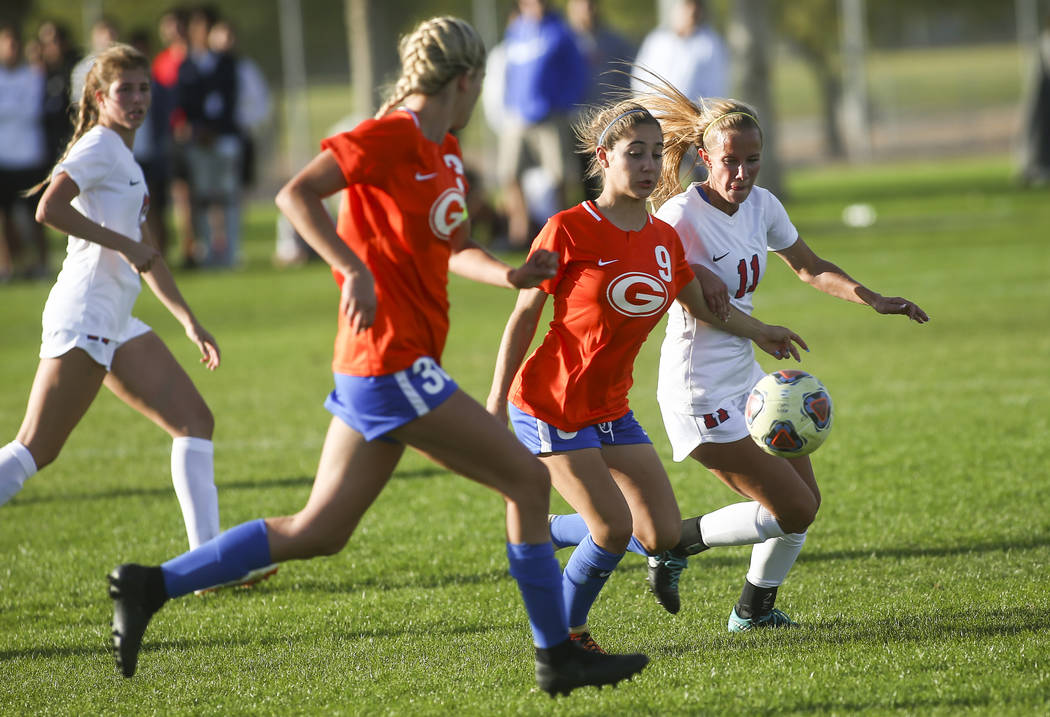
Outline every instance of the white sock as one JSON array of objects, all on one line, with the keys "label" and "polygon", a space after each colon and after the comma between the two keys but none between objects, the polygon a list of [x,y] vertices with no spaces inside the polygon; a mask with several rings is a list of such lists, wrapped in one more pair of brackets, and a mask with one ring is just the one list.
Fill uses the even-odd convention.
[{"label": "white sock", "polygon": [[754,546],[747,578],[748,582],[757,587],[769,588],[781,585],[795,562],[806,540],[807,533],[791,533],[767,540]]},{"label": "white sock", "polygon": [[182,511],[191,550],[219,534],[219,516],[217,492],[214,481],[213,444],[210,440],[192,437],[178,437],[173,440],[171,458],[172,480]]},{"label": "white sock", "polygon": [[33,457],[25,446],[16,440],[0,448],[0,505],[5,504],[12,497],[21,490],[25,481],[37,472],[37,466]]},{"label": "white sock", "polygon": [[756,501],[749,501],[730,505],[702,516],[700,520],[701,537],[705,545],[711,547],[754,544],[785,535],[773,515]]}]

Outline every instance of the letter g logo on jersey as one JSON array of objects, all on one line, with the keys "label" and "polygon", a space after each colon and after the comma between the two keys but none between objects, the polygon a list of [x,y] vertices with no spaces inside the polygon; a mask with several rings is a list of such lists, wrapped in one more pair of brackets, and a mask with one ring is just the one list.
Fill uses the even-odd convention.
[{"label": "letter g logo on jersey", "polygon": [[621,275],[612,281],[607,287],[607,297],[610,304],[620,313],[633,317],[651,316],[662,312],[669,302],[669,297],[665,284],[653,276],[643,273],[634,272]]},{"label": "letter g logo on jersey", "polygon": [[443,192],[430,208],[429,222],[431,229],[435,235],[444,240],[449,240],[454,232],[467,218],[465,199],[461,190],[457,188],[449,188]]}]

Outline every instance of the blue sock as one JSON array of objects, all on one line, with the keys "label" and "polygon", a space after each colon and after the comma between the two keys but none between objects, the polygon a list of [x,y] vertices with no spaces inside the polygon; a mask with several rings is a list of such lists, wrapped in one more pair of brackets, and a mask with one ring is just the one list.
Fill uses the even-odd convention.
[{"label": "blue sock", "polygon": [[596,545],[588,534],[571,555],[565,568],[562,581],[563,599],[565,604],[567,620],[570,627],[578,627],[586,624],[589,611],[609,576],[623,557],[623,554],[613,554]]},{"label": "blue sock", "polygon": [[510,564],[510,574],[517,580],[526,608],[536,648],[548,648],[563,642],[569,637],[561,595],[562,579],[558,563],[554,556],[552,543],[534,544],[517,544],[507,543],[507,553]]},{"label": "blue sock", "polygon": [[219,535],[196,548],[160,565],[168,597],[174,598],[196,590],[208,588],[240,578],[252,570],[271,564],[271,560],[265,520],[257,519],[237,526]]},{"label": "blue sock", "polygon": [[578,513],[566,515],[554,515],[550,523],[550,531],[553,543],[556,549],[579,545],[584,538],[588,535],[589,531],[584,520]]},{"label": "blue sock", "polygon": [[[578,513],[567,515],[555,515],[551,521],[550,528],[553,543],[556,549],[572,546],[580,545],[589,532],[582,517]],[[646,556],[650,555],[636,538],[632,536],[627,547],[627,551]]]}]

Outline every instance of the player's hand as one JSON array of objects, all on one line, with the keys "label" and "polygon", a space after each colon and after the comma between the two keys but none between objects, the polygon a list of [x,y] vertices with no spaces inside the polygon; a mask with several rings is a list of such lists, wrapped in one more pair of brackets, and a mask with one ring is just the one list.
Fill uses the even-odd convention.
[{"label": "player's hand", "polygon": [[798,363],[801,359],[795,344],[808,352],[808,347],[803,339],[788,328],[782,326],[766,325],[763,329],[761,334],[754,342],[764,351],[777,359],[786,359],[790,356],[795,358]]},{"label": "player's hand", "polygon": [[140,242],[136,242],[129,239],[129,244],[122,252],[127,260],[136,270],[140,274],[147,273],[156,261],[160,259],[160,253],[156,248],[149,244]]},{"label": "player's hand", "polygon": [[692,265],[695,274],[700,282],[705,302],[713,314],[723,321],[727,321],[730,315],[730,300],[728,290],[725,284],[718,276],[708,269],[700,265]]},{"label": "player's hand", "polygon": [[340,315],[345,314],[354,333],[359,333],[371,327],[375,319],[377,304],[373,277],[367,269],[345,273],[341,293],[339,309]]},{"label": "player's hand", "polygon": [[214,337],[198,323],[195,322],[186,328],[187,337],[197,346],[201,353],[200,363],[204,364],[208,369],[214,371],[220,364],[220,350]]},{"label": "player's hand", "polygon": [[880,297],[870,304],[874,310],[881,314],[900,314],[905,316],[918,323],[925,323],[929,321],[929,316],[915,303],[901,297]]},{"label": "player's hand", "polygon": [[510,270],[507,276],[509,282],[517,289],[523,289],[536,287],[545,280],[556,275],[558,267],[558,256],[554,253],[547,250],[536,249],[521,266]]}]

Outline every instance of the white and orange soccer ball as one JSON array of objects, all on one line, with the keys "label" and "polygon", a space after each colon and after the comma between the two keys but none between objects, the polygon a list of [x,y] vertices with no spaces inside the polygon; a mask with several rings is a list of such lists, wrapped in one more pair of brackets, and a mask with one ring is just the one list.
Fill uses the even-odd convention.
[{"label": "white and orange soccer ball", "polygon": [[803,370],[777,370],[765,376],[753,388],[746,405],[745,418],[749,433],[758,446],[768,453],[783,457],[797,457],[810,454],[822,445],[830,433],[833,416],[832,400],[824,385],[814,376]]}]

